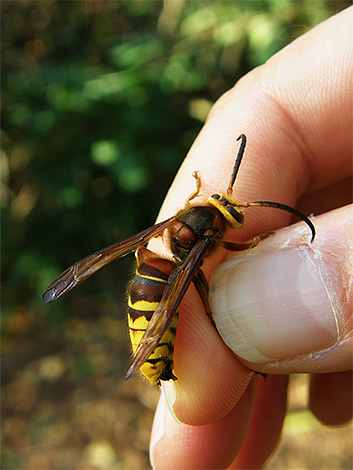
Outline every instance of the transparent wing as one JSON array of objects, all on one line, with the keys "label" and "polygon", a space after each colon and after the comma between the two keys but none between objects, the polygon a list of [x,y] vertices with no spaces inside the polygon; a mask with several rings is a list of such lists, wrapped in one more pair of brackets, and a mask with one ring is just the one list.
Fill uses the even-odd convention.
[{"label": "transparent wing", "polygon": [[199,268],[209,247],[209,242],[200,239],[195,245],[182,265],[170,276],[169,283],[164,292],[160,303],[153,315],[138,347],[126,375],[126,379],[132,376],[147,360],[159,343],[178,309],[179,305]]},{"label": "transparent wing", "polygon": [[174,216],[149,228],[137,234],[132,236],[125,240],[109,246],[90,255],[76,262],[57,277],[45,290],[42,296],[42,300],[46,303],[50,303],[69,291],[106,265],[111,262],[126,255],[135,250],[140,246],[145,244],[152,238],[156,236],[168,227],[175,218]]}]

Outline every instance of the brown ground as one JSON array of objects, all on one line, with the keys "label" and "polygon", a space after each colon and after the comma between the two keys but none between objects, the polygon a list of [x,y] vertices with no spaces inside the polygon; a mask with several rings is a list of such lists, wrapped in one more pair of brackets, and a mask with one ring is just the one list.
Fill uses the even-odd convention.
[{"label": "brown ground", "polygon": [[[3,355],[2,370],[2,469],[31,470],[95,470],[150,469],[148,455],[149,435],[155,407],[159,393],[157,388],[148,386],[134,377],[126,382],[122,379],[129,360],[126,325],[124,320],[116,320],[109,311],[96,321],[74,319],[67,324],[60,334],[35,323],[32,315],[25,311],[19,311],[14,314],[2,342]],[[266,468],[271,469],[351,469],[353,465],[352,454],[352,426],[329,428],[321,426],[306,410],[306,376],[295,376],[292,381],[289,416],[285,424],[282,440],[279,448]]]}]

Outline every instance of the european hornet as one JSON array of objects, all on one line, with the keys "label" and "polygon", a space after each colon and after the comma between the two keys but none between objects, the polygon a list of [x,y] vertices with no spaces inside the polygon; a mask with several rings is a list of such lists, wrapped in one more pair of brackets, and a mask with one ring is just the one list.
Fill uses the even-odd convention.
[{"label": "european hornet", "polygon": [[[302,219],[309,227],[312,233],[311,242],[315,239],[315,227],[309,218],[294,208],[281,203],[266,201],[239,203],[233,194],[233,186],[243,157],[246,144],[246,136],[242,134],[238,138],[241,142],[226,193],[212,195],[204,205],[191,206],[190,201],[200,195],[201,180],[198,172],[192,173],[196,180],[196,189],[188,198],[184,208],[175,215],[125,240],[98,251],[73,264],[51,283],[43,293],[42,300],[47,303],[54,301],[109,263],[118,259],[136,250],[137,266],[135,276],[130,285],[128,303],[128,322],[133,351],[132,362],[126,374],[126,378],[131,377],[139,368],[150,383],[160,384],[160,381],[175,380],[173,372],[173,354],[178,318],[179,305],[191,283],[195,284],[207,314],[213,324],[211,308],[208,299],[208,284],[201,268],[204,258],[209,255],[221,245],[229,250],[237,251],[254,247],[269,234],[263,234],[247,242],[240,243],[224,241],[226,229],[238,230],[243,225],[244,217],[242,208],[253,206],[263,206],[284,210]],[[161,258],[143,246],[154,237],[161,235],[164,230],[168,232],[173,260]]]}]

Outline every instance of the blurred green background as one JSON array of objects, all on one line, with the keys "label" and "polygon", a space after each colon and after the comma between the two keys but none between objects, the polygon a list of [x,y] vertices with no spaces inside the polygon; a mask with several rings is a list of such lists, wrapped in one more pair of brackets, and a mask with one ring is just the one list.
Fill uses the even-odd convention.
[{"label": "blurred green background", "polygon": [[[131,271],[132,255],[109,266],[60,301],[50,305],[41,304],[41,293],[48,283],[72,262],[153,224],[160,206],[178,168],[201,127],[212,104],[243,75],[307,30],[350,4],[344,1],[305,0],[221,1],[58,1],[1,1],[2,69],[1,199],[2,219],[2,347],[3,427],[2,468],[14,469],[89,468],[148,468],[148,436],[158,392],[135,379],[126,384],[122,380],[129,361],[129,352],[124,314],[125,286]],[[341,450],[343,456],[336,468],[349,468]],[[285,461],[274,462],[268,468],[283,468]],[[323,462],[314,468],[335,468]]]}]

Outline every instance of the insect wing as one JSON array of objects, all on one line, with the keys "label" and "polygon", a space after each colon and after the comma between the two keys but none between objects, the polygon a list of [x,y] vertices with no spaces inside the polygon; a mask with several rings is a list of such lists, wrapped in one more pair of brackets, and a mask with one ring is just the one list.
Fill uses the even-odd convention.
[{"label": "insect wing", "polygon": [[149,228],[137,234],[132,236],[125,240],[109,246],[86,257],[80,260],[75,263],[56,278],[46,289],[43,294],[42,299],[45,303],[49,303],[57,299],[85,280],[90,276],[109,263],[128,254],[136,249],[140,246],[145,244],[152,238],[156,236],[168,227],[174,218],[174,216]]},{"label": "insect wing", "polygon": [[164,292],[161,300],[148,325],[134,356],[133,360],[126,374],[126,379],[132,376],[146,361],[158,345],[163,335],[167,329],[179,307],[181,301],[201,264],[209,245],[207,241],[199,240],[195,245],[184,262],[169,279],[169,283]]}]

